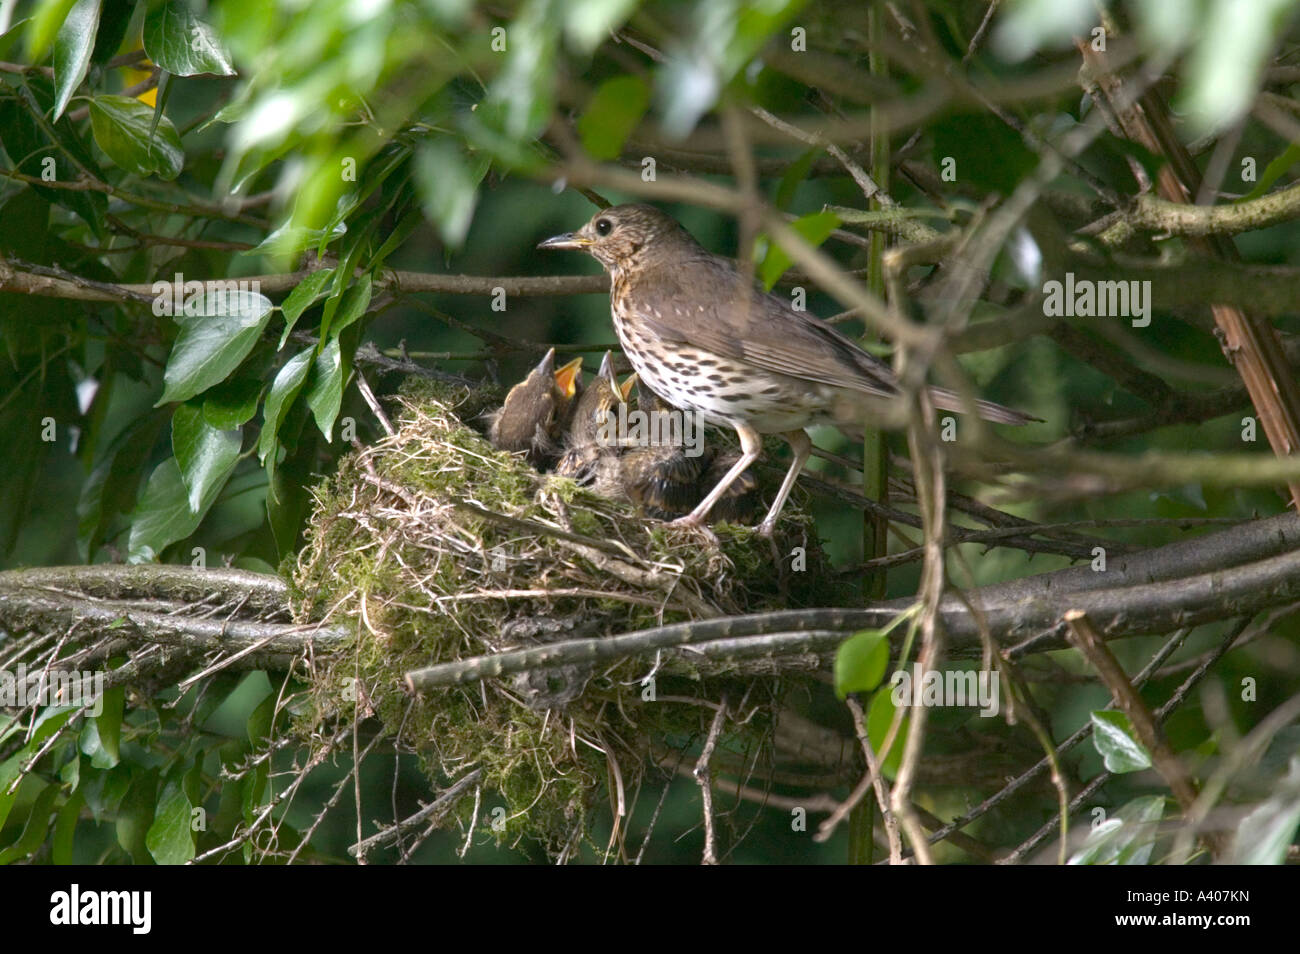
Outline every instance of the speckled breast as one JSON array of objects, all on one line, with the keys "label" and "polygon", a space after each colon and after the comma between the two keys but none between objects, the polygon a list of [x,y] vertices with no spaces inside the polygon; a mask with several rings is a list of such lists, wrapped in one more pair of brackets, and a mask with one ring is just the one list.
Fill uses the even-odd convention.
[{"label": "speckled breast", "polygon": [[644,323],[625,320],[619,309],[613,309],[613,324],[622,347],[642,382],[662,399],[678,407],[700,412],[710,424],[727,426],[746,425],[762,433],[780,433],[800,429],[829,420],[826,411],[829,396],[821,393],[825,387],[746,365],[697,348],[666,342],[645,329]]}]

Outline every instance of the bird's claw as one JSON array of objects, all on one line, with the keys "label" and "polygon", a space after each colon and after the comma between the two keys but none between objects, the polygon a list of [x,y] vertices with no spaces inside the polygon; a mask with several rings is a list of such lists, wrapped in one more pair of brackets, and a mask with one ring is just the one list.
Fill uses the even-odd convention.
[{"label": "bird's claw", "polygon": [[716,545],[719,542],[717,536],[706,524],[704,518],[691,514],[667,522],[665,525],[671,528],[696,530]]}]

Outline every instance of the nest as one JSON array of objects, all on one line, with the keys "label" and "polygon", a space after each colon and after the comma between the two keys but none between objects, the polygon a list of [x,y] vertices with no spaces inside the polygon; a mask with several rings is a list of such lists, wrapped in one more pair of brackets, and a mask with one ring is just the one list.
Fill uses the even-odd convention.
[{"label": "nest", "polygon": [[[608,780],[610,798],[621,805],[647,765],[691,744],[709,724],[708,699],[745,700],[749,718],[731,723],[721,745],[738,754],[762,746],[787,680],[669,653],[652,665],[630,660],[599,668],[555,668],[414,695],[405,690],[404,673],[430,665],[564,639],[603,637],[669,623],[843,600],[803,511],[788,506],[775,543],[741,527],[715,526],[716,543],[702,532],[672,528],[556,475],[539,473],[518,456],[496,451],[475,428],[500,394],[414,380],[403,388],[393,436],[344,458],[336,475],[315,490],[315,514],[293,575],[293,610],[300,621],[325,619],[357,633],[354,650],[317,661],[310,711],[298,715],[307,736],[320,740],[355,720],[376,717],[401,751],[416,752],[435,790],[477,767],[483,787],[500,795],[507,809],[499,833],[533,836],[553,851],[570,850],[589,832],[589,811]],[[472,823],[475,799],[468,796],[446,817]],[[806,569],[790,573],[788,553],[803,546]]]}]

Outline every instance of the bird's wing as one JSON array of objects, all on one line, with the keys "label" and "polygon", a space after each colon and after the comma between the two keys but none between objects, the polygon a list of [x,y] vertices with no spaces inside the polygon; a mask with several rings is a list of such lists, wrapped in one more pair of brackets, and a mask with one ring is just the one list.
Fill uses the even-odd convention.
[{"label": "bird's wing", "polygon": [[627,289],[648,329],[659,337],[788,376],[880,396],[896,395],[893,370],[830,325],[809,313],[798,312],[776,295],[760,291],[728,261],[712,255],[701,255],[668,267],[648,269],[636,276]]}]

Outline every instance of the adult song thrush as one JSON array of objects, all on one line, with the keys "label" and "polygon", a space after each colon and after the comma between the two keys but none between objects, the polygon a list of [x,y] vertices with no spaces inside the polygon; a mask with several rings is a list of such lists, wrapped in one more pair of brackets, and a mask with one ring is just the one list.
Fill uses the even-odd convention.
[{"label": "adult song thrush", "polygon": [[537,366],[508,392],[502,407],[488,416],[488,437],[494,447],[513,452],[524,452],[529,462],[540,469],[553,462],[561,449],[561,435],[578,400],[581,386],[581,358],[575,359],[559,368],[555,367],[555,351],[551,348]]},{"label": "adult song thrush", "polygon": [[[697,526],[732,485],[762,453],[762,434],[780,434],[791,445],[794,459],[758,532],[769,535],[812,449],[806,428],[817,424],[871,423],[899,394],[893,370],[827,323],[762,290],[730,260],[707,251],[671,217],[654,207],[635,203],[601,210],[578,231],[547,238],[538,248],[583,250],[595,257],[611,276],[611,313],[616,333],[641,382],[670,404],[701,413],[707,422],[736,430],[743,453],[696,507],[676,524]],[[974,402],[980,416],[992,421],[1020,425],[1033,419],[1023,413],[986,401]],[[963,411],[966,405],[955,392],[931,387],[931,399],[941,409]]]}]

